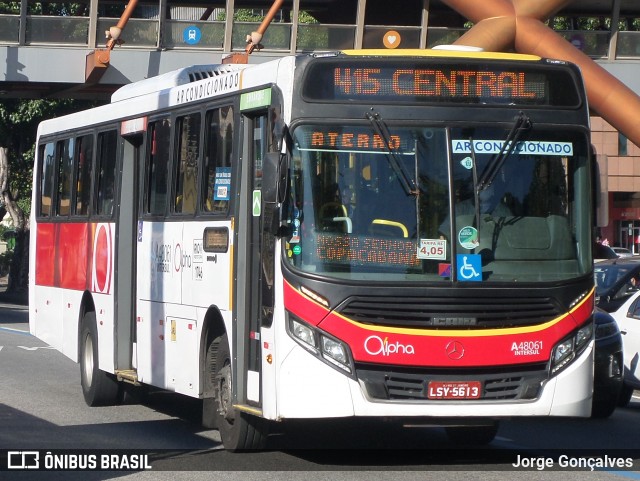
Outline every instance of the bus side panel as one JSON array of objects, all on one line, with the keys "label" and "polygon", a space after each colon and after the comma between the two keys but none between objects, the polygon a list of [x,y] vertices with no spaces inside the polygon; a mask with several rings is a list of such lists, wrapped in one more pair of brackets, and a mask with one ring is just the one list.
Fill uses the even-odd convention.
[{"label": "bus side panel", "polygon": [[192,306],[176,305],[168,305],[167,310],[167,320],[165,324],[164,339],[166,359],[165,374],[166,378],[165,383],[166,387],[178,393],[197,398],[199,394],[199,358],[200,352],[198,348],[199,344],[199,335],[201,324],[197,320],[197,308]]},{"label": "bus side panel", "polygon": [[83,294],[87,290],[93,293],[98,331],[99,353],[99,365],[101,369],[113,372],[113,317],[114,313],[113,278],[114,274],[113,261],[114,230],[110,224],[68,223],[38,223],[36,227],[36,251],[37,259],[30,303],[34,304],[31,315],[32,333],[73,360],[78,361],[78,339]]},{"label": "bus side panel", "polygon": [[98,332],[99,354],[99,368],[110,373],[115,373],[115,355],[114,348],[115,342],[114,338],[115,298],[114,294],[101,294],[97,293],[93,295],[96,311],[96,320]]},{"label": "bus side panel", "polygon": [[146,300],[138,299],[137,304],[136,333],[137,337],[135,358],[138,380],[144,383],[165,388],[165,374],[164,367],[166,362],[164,350],[164,305],[160,303]]},{"label": "bus side panel", "polygon": [[55,246],[56,224],[48,223],[38,223],[36,226],[36,233],[35,237],[36,243],[36,256],[37,262],[34,262],[35,266],[35,284],[39,286],[54,286],[54,277],[56,257]]},{"label": "bus side panel", "polygon": [[138,266],[137,295],[140,300],[171,303],[181,303],[181,266],[182,258],[181,253],[182,223],[143,222],[139,229],[138,248]]},{"label": "bus side panel", "polygon": [[[33,288],[33,301],[30,305],[31,310],[30,325],[31,333],[47,344],[62,352],[63,350],[63,324],[61,314],[62,304],[63,300],[59,289],[49,286],[34,285]],[[75,362],[77,356],[77,352],[72,358]]]},{"label": "bus side panel", "polygon": [[[168,377],[175,377],[175,391],[195,397],[199,396],[200,376],[200,355],[198,347],[202,336],[203,322],[209,308],[214,305],[225,318],[231,319],[233,272],[232,266],[233,250],[233,228],[230,220],[219,221],[185,222],[183,228],[182,255],[182,300],[181,313],[168,321],[176,323],[176,332],[174,337],[169,343],[167,351],[169,355],[168,372]],[[207,228],[224,238],[226,232],[227,241],[226,245],[205,251],[203,239]],[[197,306],[192,315],[187,313],[192,312],[191,306]]]},{"label": "bus side panel", "polygon": [[[79,317],[79,310],[83,294],[82,290],[60,289],[57,295],[62,298],[59,312],[62,316],[62,332],[63,336],[62,341],[61,352],[76,362],[78,361],[78,342],[79,324],[81,320]],[[99,328],[99,341],[101,342],[102,331]],[[99,348],[99,352],[101,355],[104,348]],[[103,367],[101,363],[98,366]]]},{"label": "bus side panel", "polygon": [[113,373],[115,369],[114,333],[115,305],[114,279],[115,275],[115,224],[104,223],[91,224],[87,234],[86,258],[87,272],[87,289],[91,291],[95,309],[98,334],[99,368],[105,371]]},{"label": "bus side panel", "polygon": [[60,286],[65,289],[77,290],[82,291],[88,287],[88,259],[91,253],[91,246],[89,240],[90,224],[84,223],[65,224],[59,224],[60,228],[57,259],[60,282]]},{"label": "bus side panel", "polygon": [[137,249],[138,269],[137,286],[136,353],[138,378],[142,382],[166,389],[174,389],[166,375],[166,367],[170,361],[167,357],[166,343],[170,336],[171,323],[167,316],[167,304],[181,304],[182,223],[143,222],[139,227]]},{"label": "bus side panel", "polygon": [[[217,306],[220,311],[231,310],[231,287],[233,283],[232,273],[233,240],[232,229],[230,220],[220,222],[193,222],[184,224],[184,233],[182,251],[183,256],[182,269],[182,294],[183,304],[194,305],[206,308],[213,305]],[[207,228],[214,229],[218,232],[227,232],[228,240],[226,247],[218,249],[216,252],[204,251],[203,242],[204,233]]]},{"label": "bus side panel", "polygon": [[[32,333],[51,346],[62,352],[64,337],[63,322],[61,317],[63,300],[59,290],[56,285],[56,268],[58,224],[50,223],[35,223],[35,247],[37,262],[32,261],[35,266],[35,279],[33,287],[32,310],[30,322],[32,324],[30,328]],[[76,361],[77,354],[71,357]]]}]

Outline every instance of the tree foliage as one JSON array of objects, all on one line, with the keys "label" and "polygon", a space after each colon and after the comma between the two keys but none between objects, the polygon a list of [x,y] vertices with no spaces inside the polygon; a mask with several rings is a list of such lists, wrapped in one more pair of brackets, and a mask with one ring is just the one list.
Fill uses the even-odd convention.
[{"label": "tree foliage", "polygon": [[[34,100],[16,99],[0,100],[0,147],[8,148],[8,158],[11,169],[11,177],[9,183],[9,187],[15,200],[23,207],[27,207],[26,213],[28,216],[28,203],[30,198],[33,162],[35,157],[35,142],[38,124],[45,119],[60,116],[92,106],[96,103],[66,99],[38,99]],[[21,202],[26,199],[26,204]]]},{"label": "tree foliage", "polygon": [[28,256],[28,219],[30,212],[33,167],[35,156],[35,145],[38,124],[45,119],[63,115],[95,105],[97,103],[65,99],[38,99],[34,100],[18,99],[7,99],[0,102],[0,220],[9,212],[16,231],[14,253],[10,270],[9,290],[23,290],[27,288]]},{"label": "tree foliage", "polygon": [[[87,9],[87,3],[57,2],[37,2],[29,1],[27,5],[27,15],[54,15],[58,16],[75,15],[82,15]],[[20,14],[20,1],[14,1],[12,2],[0,2],[0,13],[13,14]]]}]

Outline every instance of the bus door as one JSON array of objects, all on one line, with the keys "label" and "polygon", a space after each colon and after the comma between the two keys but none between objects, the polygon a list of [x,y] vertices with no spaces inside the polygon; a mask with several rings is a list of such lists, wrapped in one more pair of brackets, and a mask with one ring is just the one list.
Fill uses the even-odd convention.
[{"label": "bus door", "polygon": [[136,274],[137,212],[138,200],[137,191],[138,167],[142,158],[143,132],[136,130],[135,125],[130,122],[123,122],[121,127],[122,143],[122,162],[120,168],[119,200],[116,211],[115,256],[114,267],[114,292],[116,301],[115,308],[114,342],[115,356],[115,367],[120,376],[126,379],[136,378],[133,372],[133,347],[136,341],[135,324]]},{"label": "bus door", "polygon": [[262,167],[265,154],[273,148],[268,112],[264,109],[243,114],[244,132],[242,158],[243,169],[241,183],[241,197],[238,214],[238,253],[235,258],[237,277],[234,323],[237,327],[234,341],[237,354],[233,378],[236,382],[237,403],[258,407],[262,405],[261,380],[261,361],[262,343],[260,337],[260,327],[271,322],[273,307],[274,240],[273,235],[265,233],[261,193],[262,183]]},{"label": "bus door", "polygon": [[135,358],[137,379],[141,382],[166,389],[172,389],[175,385],[173,377],[167,373],[166,367],[176,368],[171,362],[175,345],[172,341],[171,321],[167,322],[167,306],[179,306],[181,301],[181,273],[177,261],[177,245],[181,243],[183,222],[167,222],[171,193],[170,173],[172,146],[172,120],[167,114],[150,119],[145,127],[146,135],[143,154],[140,158],[140,179],[138,183],[141,198],[139,203],[140,211],[136,233],[136,248],[140,262],[137,271],[135,290],[136,298],[136,348]]}]

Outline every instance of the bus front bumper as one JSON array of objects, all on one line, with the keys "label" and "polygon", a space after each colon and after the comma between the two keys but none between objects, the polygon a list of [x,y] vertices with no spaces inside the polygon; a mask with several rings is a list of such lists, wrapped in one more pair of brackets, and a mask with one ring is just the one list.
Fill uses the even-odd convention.
[{"label": "bus front bumper", "polygon": [[294,347],[282,362],[277,391],[277,419],[351,417],[430,417],[453,418],[458,417],[501,418],[531,416],[553,416],[590,417],[593,388],[593,378],[594,346],[592,341],[588,348],[568,366],[556,376],[543,382],[536,398],[521,400],[431,400],[427,399],[393,400],[374,399],[368,395],[363,382],[351,378],[315,358],[298,346]]}]

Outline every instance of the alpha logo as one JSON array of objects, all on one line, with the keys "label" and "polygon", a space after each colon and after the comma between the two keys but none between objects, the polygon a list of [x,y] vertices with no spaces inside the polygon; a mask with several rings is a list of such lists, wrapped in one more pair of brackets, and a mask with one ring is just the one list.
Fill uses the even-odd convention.
[{"label": "alpha logo", "polygon": [[459,360],[464,356],[465,352],[465,348],[460,342],[456,341],[451,341],[445,346],[445,351],[449,359],[454,360]]},{"label": "alpha logo", "polygon": [[411,355],[415,354],[414,346],[410,344],[404,345],[397,341],[394,343],[389,343],[388,338],[383,339],[379,336],[373,335],[364,340],[364,346],[365,350],[369,355],[376,356],[376,355],[389,356],[395,354],[402,354]]}]

